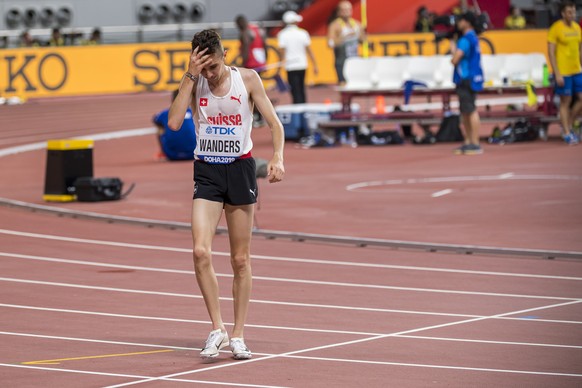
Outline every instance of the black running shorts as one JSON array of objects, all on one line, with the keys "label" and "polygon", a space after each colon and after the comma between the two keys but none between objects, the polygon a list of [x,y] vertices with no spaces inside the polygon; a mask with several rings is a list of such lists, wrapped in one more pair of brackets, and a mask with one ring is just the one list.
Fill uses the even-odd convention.
[{"label": "black running shorts", "polygon": [[459,100],[459,108],[461,113],[468,114],[474,112],[476,109],[476,92],[472,90],[471,85],[469,79],[464,79],[457,85],[456,90]]},{"label": "black running shorts", "polygon": [[254,158],[243,158],[229,164],[211,164],[196,160],[194,163],[194,190],[193,199],[204,199],[236,206],[252,204],[257,202],[258,189],[256,177],[256,167]]}]

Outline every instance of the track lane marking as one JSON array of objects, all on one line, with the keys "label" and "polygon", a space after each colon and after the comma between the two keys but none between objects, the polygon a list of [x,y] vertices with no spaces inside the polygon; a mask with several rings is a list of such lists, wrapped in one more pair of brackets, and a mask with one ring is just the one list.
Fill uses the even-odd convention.
[{"label": "track lane marking", "polygon": [[[140,379],[147,379],[152,377],[145,376],[126,374],[78,370],[39,366],[12,364],[0,363],[0,367],[15,368],[20,368],[40,370],[56,372],[60,372],[76,374],[84,374],[101,376],[118,377]],[[280,386],[272,386],[225,382],[201,380],[183,379],[165,378],[159,379],[158,377],[157,380],[173,382],[202,384],[243,387],[262,388],[287,388]]]},{"label": "track lane marking", "polygon": [[510,172],[498,175],[470,176],[459,176],[439,177],[419,178],[395,179],[380,181],[369,181],[353,183],[346,186],[346,191],[352,191],[372,187],[413,184],[436,183],[450,183],[465,182],[488,181],[513,180],[555,180],[578,181],[582,180],[582,176],[570,175],[554,175],[532,174],[517,175]]},{"label": "track lane marking", "polygon": [[444,196],[452,193],[454,191],[451,189],[443,189],[445,190],[438,191],[431,194],[432,199],[433,198],[436,198]]},{"label": "track lane marking", "polygon": [[[146,316],[100,312],[83,310],[64,309],[34,306],[10,304],[0,303],[0,307],[35,310],[90,315],[104,316],[134,319],[154,320],[176,322],[194,323],[199,324],[210,324],[212,321],[195,320],[175,318]],[[376,335],[382,333],[376,333],[353,331],[310,328],[302,328],[283,326],[248,324],[244,326],[263,329],[286,330],[340,334],[369,335]],[[431,312],[429,311],[420,311],[393,309],[387,309],[377,312],[384,312],[400,314],[421,315],[445,317],[472,318],[484,317],[481,315]],[[536,319],[529,322],[572,324],[582,324],[582,321],[542,319]],[[504,317],[495,319],[515,321],[524,321],[523,317]],[[234,326],[234,323],[224,322],[228,326]],[[353,307],[357,310],[360,307]]]},{"label": "track lane marking", "polygon": [[[146,128],[141,128],[94,134],[85,135],[71,137],[64,136],[71,139],[88,139],[96,141],[105,140],[120,139],[122,138],[149,135],[153,134],[157,132],[157,128],[153,127],[144,127]],[[0,158],[3,157],[20,153],[45,149],[47,146],[47,140],[23,145],[4,148],[0,148]],[[31,136],[37,136],[36,134]]]},{"label": "track lane marking", "polygon": [[[526,342],[504,341],[446,337],[419,336],[409,335],[396,335],[393,337],[425,340],[430,341],[460,342],[499,345],[544,347],[553,348],[582,349],[582,345],[569,345],[561,344],[539,343]],[[0,335],[28,337],[37,338],[72,341],[120,345],[163,348],[178,350],[203,350],[199,347],[184,347],[159,344],[136,343],[116,341],[91,339],[86,338],[55,336],[38,334],[4,331],[0,331]],[[339,334],[350,334],[362,336],[378,336],[386,333],[367,333],[355,332],[353,333],[347,332]],[[268,356],[273,354],[265,353],[261,353],[253,352],[258,355]],[[309,331],[309,329],[297,328],[290,327],[291,330],[300,329],[298,330]],[[301,357],[309,359],[311,357],[303,356]],[[221,352],[230,353],[228,350]],[[333,330],[329,332],[336,334]],[[491,318],[494,319],[504,319],[502,318]],[[228,324],[230,327],[234,324]]]},{"label": "track lane marking", "polygon": [[[535,295],[483,292],[473,291],[434,289],[410,287],[403,287],[343,282],[311,281],[309,280],[263,277],[256,277],[256,279],[290,283],[306,284],[322,286],[334,286],[354,288],[363,288],[381,290],[403,291],[440,294],[463,295],[509,298],[554,300],[575,300],[579,297],[570,297]],[[108,291],[155,295],[181,297],[201,299],[202,295],[176,293],[156,291],[85,285],[81,284],[44,281],[16,278],[0,277],[0,281],[41,285],[76,288],[89,289]],[[265,304],[326,307],[326,305],[303,303],[283,302],[279,301],[251,299],[251,302]],[[221,300],[233,301],[233,298],[227,297],[221,297]],[[375,311],[375,308],[364,308],[368,311]],[[335,306],[332,308],[345,308],[341,306]],[[349,309],[359,309],[356,307],[350,307]]]},{"label": "track lane marking", "polygon": [[[424,267],[368,263],[331,260],[323,260],[261,255],[256,255],[252,254],[251,258],[257,260],[303,263],[308,264],[316,264],[372,268],[393,269],[419,271],[437,272],[484,275],[549,279],[572,280],[582,281],[582,277],[563,276],[555,275],[547,275],[520,273],[515,273],[488,271],[466,270],[446,268]],[[95,262],[31,255],[27,255],[8,252],[0,252],[0,256],[35,259],[37,260],[58,261],[81,264],[86,263],[90,265]],[[180,252],[192,254],[192,249],[188,250],[174,247],[149,246],[158,250]],[[129,266],[118,264],[109,264],[112,266],[117,266],[120,268],[137,268],[147,270],[154,267],[145,267]],[[193,273],[193,271],[169,270],[156,268],[159,272]],[[226,252],[212,251],[213,255],[230,257],[230,253]],[[109,243],[109,241],[95,240],[86,240],[97,244],[101,242]],[[0,234],[3,234],[5,230],[0,228]],[[58,238],[52,238],[51,239],[58,240]],[[59,236],[50,236],[53,237],[61,237]]]},{"label": "track lane marking", "polygon": [[[153,344],[133,343],[91,339],[54,336],[26,333],[0,332],[0,335],[15,336],[79,342],[102,343],[116,345],[123,345],[143,347],[165,347],[178,350],[189,350],[198,351],[202,348],[181,347]],[[448,338],[430,337],[407,335],[394,335],[395,338],[404,338],[445,341],[457,341],[475,343],[481,343],[499,345],[522,346],[528,346],[578,349],[582,348],[581,346],[550,344],[524,343],[518,342],[492,341]],[[289,355],[280,357],[284,358],[288,358],[312,361],[317,360],[332,361],[348,363],[377,364],[380,365],[406,365],[401,363],[385,361],[322,357],[299,355]],[[439,368],[444,367],[428,364],[406,364],[407,366],[428,367],[435,367]],[[273,356],[274,354],[267,353],[253,352],[256,356]],[[466,367],[450,365],[446,369],[458,369],[462,370]],[[231,352],[222,350],[219,352],[228,354]]]},{"label": "track lane marking", "polygon": [[[123,314],[109,313],[93,311],[81,310],[63,309],[43,307],[34,306],[18,305],[0,303],[0,307],[29,310],[33,310],[51,312],[65,313],[111,317],[117,318],[134,319],[162,321],[200,324],[209,325],[211,321],[161,317]],[[244,327],[249,327],[261,329],[274,330],[287,330],[303,332],[356,335],[363,336],[375,335],[380,333],[340,330],[291,327],[285,326],[265,325],[251,324],[247,323]],[[225,326],[234,326],[234,323],[224,322]],[[475,317],[470,315],[464,317]]]},{"label": "track lane marking", "polygon": [[66,358],[54,359],[49,360],[29,361],[20,363],[26,365],[41,365],[45,364],[52,365],[57,365],[65,361],[72,361],[92,359],[111,358],[116,357],[120,357],[140,355],[146,355],[151,354],[172,352],[175,350],[169,349],[164,349],[160,350],[149,351],[128,353],[110,354],[102,355],[86,356]]},{"label": "track lane marking", "polygon": [[[513,315],[553,308],[574,304],[581,303],[581,299],[573,301],[542,306],[514,311],[478,318],[464,320],[429,326],[371,337],[361,339],[319,346],[303,349],[255,359],[245,360],[235,364],[226,364],[160,376],[160,378],[172,378],[185,375],[198,373],[230,367],[235,365],[238,366],[246,364],[259,362],[267,360],[309,352],[368,342],[400,335],[408,334],[454,326],[486,320],[496,317],[500,317],[508,315]],[[490,372],[497,372],[540,375],[567,376],[582,377],[582,374],[551,372],[546,372],[515,370],[504,370],[481,368],[467,368],[463,367],[464,370],[472,370]],[[105,388],[117,388],[156,381],[156,378],[149,378],[131,382],[108,386]],[[450,368],[450,366],[442,366],[434,365],[433,368]],[[413,366],[409,364],[403,364],[401,365]]]}]

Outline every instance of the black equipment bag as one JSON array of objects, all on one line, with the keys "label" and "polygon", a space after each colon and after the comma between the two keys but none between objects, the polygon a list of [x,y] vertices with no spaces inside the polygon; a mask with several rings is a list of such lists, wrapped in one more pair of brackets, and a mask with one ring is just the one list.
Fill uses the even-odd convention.
[{"label": "black equipment bag", "polygon": [[456,142],[463,141],[464,137],[461,131],[460,126],[460,122],[459,115],[450,115],[443,118],[440,125],[439,129],[436,135],[436,142]]},{"label": "black equipment bag", "polygon": [[374,145],[379,146],[399,144],[403,144],[404,142],[399,132],[395,130],[388,130],[386,131],[374,131],[368,134],[363,134],[359,133],[357,136],[357,143],[360,145]]},{"label": "black equipment bag", "polygon": [[517,142],[532,141],[537,139],[539,135],[540,125],[536,123],[533,123],[525,119],[521,119],[514,123],[509,123],[506,127],[502,129],[495,127],[492,134],[489,139],[489,142],[495,144],[504,144]]},{"label": "black equipment bag", "polygon": [[74,184],[77,200],[81,202],[94,202],[101,201],[118,200],[123,198],[129,194],[135,185],[133,183],[126,193],[122,194],[123,182],[119,178],[113,177],[100,178],[86,177],[82,177],[75,180]]}]

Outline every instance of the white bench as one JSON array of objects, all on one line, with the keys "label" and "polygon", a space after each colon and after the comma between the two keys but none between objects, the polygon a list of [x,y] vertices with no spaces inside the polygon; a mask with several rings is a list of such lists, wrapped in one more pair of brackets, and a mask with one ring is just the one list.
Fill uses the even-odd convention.
[{"label": "white bench", "polygon": [[[440,89],[453,88],[452,77],[454,69],[450,55],[436,55],[432,56],[369,57],[371,58],[352,57],[346,60],[344,72],[347,83],[339,90],[400,90],[406,81],[417,81],[426,84],[428,89]],[[545,56],[539,52],[530,54],[488,54],[482,55],[482,63],[486,87],[491,86],[497,87],[504,86],[514,83],[524,83],[530,80],[536,85],[541,86],[543,75],[543,66],[546,62]]]},{"label": "white bench", "polygon": [[[340,94],[342,110],[332,115],[332,120],[319,126],[332,127],[353,126],[361,123],[369,125],[380,122],[416,122],[426,127],[440,121],[442,113],[423,111],[392,112],[380,113],[353,112],[350,108],[354,98],[381,96],[400,98],[406,95],[404,85],[406,81],[416,81],[424,83],[425,87],[414,87],[414,96],[425,96],[430,102],[433,96],[440,98],[443,113],[451,108],[451,101],[455,93],[455,86],[452,81],[454,68],[450,55],[436,55],[434,56],[417,56],[350,58],[346,61],[346,85],[337,89]],[[552,100],[553,90],[549,87],[542,87],[543,68],[546,63],[545,55],[540,53],[531,54],[513,54],[481,55],[485,81],[485,87],[481,94],[498,96],[504,93],[525,95],[526,89],[525,83],[531,80],[537,88],[539,109],[513,113],[503,112],[483,112],[482,119],[493,121],[513,121],[519,116],[541,121],[545,125],[556,120],[555,107]]]}]

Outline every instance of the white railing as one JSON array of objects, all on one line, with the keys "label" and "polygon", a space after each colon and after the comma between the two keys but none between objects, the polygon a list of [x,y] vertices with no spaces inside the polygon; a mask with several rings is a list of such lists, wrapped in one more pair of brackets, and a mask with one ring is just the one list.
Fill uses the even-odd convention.
[{"label": "white railing", "polygon": [[[135,34],[135,39],[123,39],[124,43],[144,42],[144,35],[154,33],[170,33],[175,34],[176,40],[183,40],[183,33],[186,31],[194,31],[208,29],[215,29],[221,31],[235,30],[237,28],[235,22],[213,22],[209,23],[192,23],[170,24],[150,24],[126,26],[79,27],[61,27],[60,30],[62,35],[71,35],[82,34],[87,37],[95,28],[100,28],[103,40],[107,41],[108,35],[131,34]],[[28,29],[28,31],[32,37],[50,37],[53,28]],[[0,37],[14,38],[18,39],[25,29],[13,29],[11,30],[0,30]],[[270,21],[253,21],[252,23],[256,24],[263,28],[270,28],[283,26],[283,22],[279,20],[272,20]]]}]

